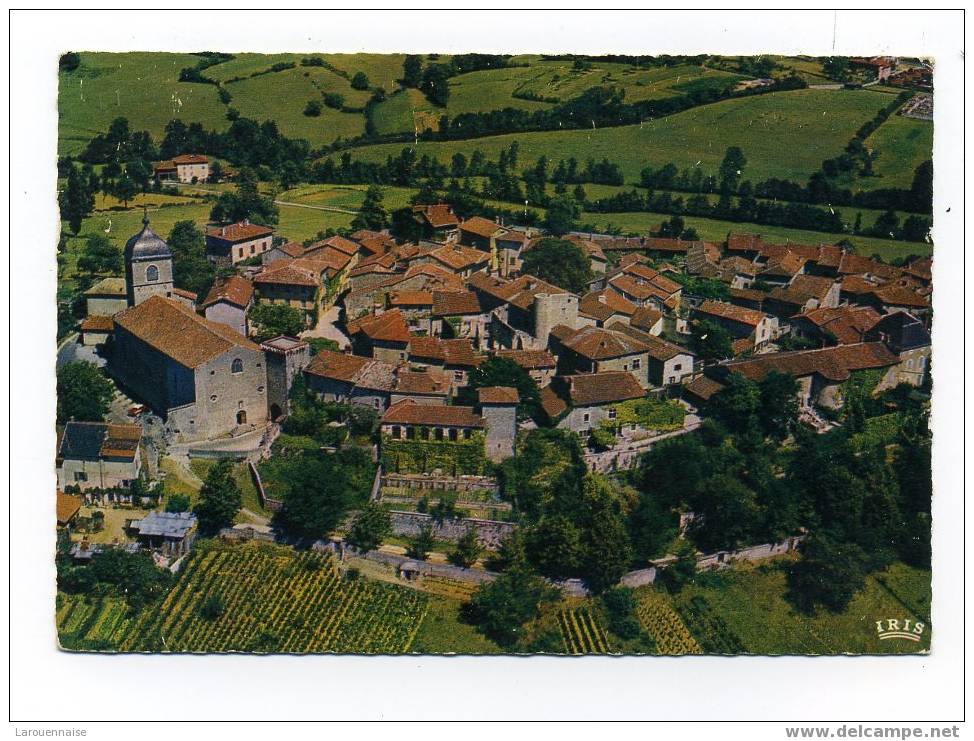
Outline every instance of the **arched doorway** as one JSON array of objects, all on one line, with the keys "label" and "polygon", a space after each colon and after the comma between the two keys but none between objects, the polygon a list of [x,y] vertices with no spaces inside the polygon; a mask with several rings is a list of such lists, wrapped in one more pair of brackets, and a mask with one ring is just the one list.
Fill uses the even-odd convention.
[{"label": "arched doorway", "polygon": [[276,421],[283,416],[283,412],[281,408],[278,404],[275,403],[270,405],[270,413],[272,421]]},{"label": "arched doorway", "polygon": [[245,410],[241,410],[237,412],[236,419],[238,425],[246,424],[247,420],[247,414]]}]

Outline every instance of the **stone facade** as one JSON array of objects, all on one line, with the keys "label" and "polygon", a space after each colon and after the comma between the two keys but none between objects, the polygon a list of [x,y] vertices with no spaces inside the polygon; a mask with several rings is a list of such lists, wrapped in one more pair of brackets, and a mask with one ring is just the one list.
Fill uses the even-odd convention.
[{"label": "stone facade", "polygon": [[68,486],[77,486],[82,490],[97,489],[128,488],[139,476],[141,469],[141,456],[137,454],[132,461],[97,460],[79,460],[67,459],[62,461],[57,469],[57,485],[62,491]]},{"label": "stone facade", "polygon": [[204,314],[207,319],[227,325],[244,336],[248,335],[248,327],[247,314],[245,309],[225,301],[220,301],[205,308]]},{"label": "stone facade", "polygon": [[266,363],[268,416],[270,420],[275,421],[289,413],[289,393],[294,380],[303,370],[311,360],[310,346],[305,342],[288,337],[278,337],[261,344]]},{"label": "stone facade", "polygon": [[514,446],[517,430],[516,405],[490,404],[482,404],[481,413],[487,426],[485,446],[487,456],[492,462],[497,463],[514,455]]},{"label": "stone facade", "polygon": [[209,439],[229,434],[240,427],[256,427],[268,422],[267,377],[264,357],[262,352],[236,347],[192,369],[182,365],[129,332],[124,327],[116,326],[112,373],[119,381],[166,419],[166,431],[178,441],[191,441]]}]

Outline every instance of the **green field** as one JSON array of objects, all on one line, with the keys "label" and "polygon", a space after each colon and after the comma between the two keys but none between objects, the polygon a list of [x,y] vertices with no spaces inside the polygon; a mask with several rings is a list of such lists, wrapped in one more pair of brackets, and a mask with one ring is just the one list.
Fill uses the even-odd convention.
[{"label": "green field", "polygon": [[[164,601],[132,615],[120,600],[106,597],[89,605],[84,598],[62,595],[57,615],[59,636],[63,647],[84,650],[199,652],[236,651],[287,653],[402,653],[408,651],[428,606],[424,593],[371,581],[343,579],[331,557],[267,544],[231,544],[212,542],[209,546],[197,546]],[[205,601],[216,595],[223,607],[219,615],[207,619],[200,611]]]},{"label": "green field", "polygon": [[[520,144],[519,164],[532,163],[543,155],[551,162],[574,157],[583,163],[590,158],[600,160],[604,157],[620,165],[627,182],[638,182],[640,172],[646,165],[661,166],[671,161],[680,169],[698,166],[708,173],[715,173],[729,145],[741,146],[747,160],[743,178],[756,182],[773,176],[803,182],[819,168],[823,159],[836,156],[863,122],[875,115],[876,96],[864,91],[797,90],[722,101],[638,125],[587,130],[531,132],[448,142],[418,142],[416,153],[439,157],[440,162],[448,162],[456,151],[469,155],[477,148],[494,161],[514,140]],[[378,163],[403,150],[404,143],[363,146],[352,150],[353,157]]]},{"label": "green field", "polygon": [[877,178],[859,178],[856,183],[860,189],[889,188],[910,188],[915,170],[923,161],[932,159],[933,135],[933,122],[892,115],[865,142],[866,146],[877,151],[878,156],[873,165]]},{"label": "green field", "polygon": [[[324,106],[320,115],[315,117],[303,115],[304,109],[309,100],[321,100],[321,91],[313,82],[317,82],[325,89],[338,91],[343,95],[354,92],[347,84],[338,86],[345,81],[325,68],[297,68],[266,74],[227,84],[226,88],[233,97],[230,105],[240,111],[242,116],[259,121],[275,120],[282,134],[289,137],[306,139],[314,146],[329,144],[339,137],[350,138],[364,133],[365,119],[361,113],[344,113]],[[345,105],[365,105],[359,94],[359,100],[347,100]]]},{"label": "green field", "polygon": [[188,54],[168,54],[141,52],[115,53],[81,52],[81,67],[69,73],[60,72],[58,101],[59,123],[58,155],[78,154],[94,135],[105,131],[112,120],[120,116],[129,118],[133,129],[147,129],[157,143],[163,139],[165,125],[175,117],[187,122],[199,121],[207,128],[222,130],[227,127],[226,108],[218,99],[216,87],[212,85],[178,82],[179,73],[182,68],[196,65],[200,57]]},{"label": "green field", "polygon": [[[693,636],[704,648],[723,639],[726,645],[741,644],[745,653],[770,654],[914,653],[930,648],[929,608],[930,601],[930,574],[896,563],[886,571],[867,577],[865,588],[857,594],[844,612],[837,615],[821,610],[812,617],[797,613],[785,599],[786,584],[783,561],[747,570],[725,570],[712,586],[691,585],[671,599]],[[874,621],[889,618],[924,622],[927,626],[919,643],[901,640],[878,640]],[[897,598],[879,580],[888,580],[899,588],[903,598]],[[694,614],[694,606],[707,605],[704,616],[696,610],[697,621],[685,617]],[[922,609],[911,609],[908,604],[918,605]],[[725,627],[714,628],[715,622]],[[715,614],[720,621],[711,620]]]}]

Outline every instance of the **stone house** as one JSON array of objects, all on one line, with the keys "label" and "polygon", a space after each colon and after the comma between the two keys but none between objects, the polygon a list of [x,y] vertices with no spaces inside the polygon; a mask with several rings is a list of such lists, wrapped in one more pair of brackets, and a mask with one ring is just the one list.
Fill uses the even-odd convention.
[{"label": "stone house", "polygon": [[166,419],[164,430],[178,441],[209,439],[259,428],[267,423],[268,413],[265,360],[259,346],[224,324],[208,320],[174,301],[156,295],[115,317],[114,350],[110,367],[115,378],[129,391]]},{"label": "stone house", "polygon": [[472,274],[487,269],[491,259],[490,254],[458,243],[453,243],[434,248],[417,254],[408,260],[409,265],[434,265],[463,279],[469,278]]},{"label": "stone house", "polygon": [[86,304],[86,315],[91,316],[98,316],[109,317],[128,308],[128,303],[126,281],[124,277],[108,277],[100,280],[84,292]]},{"label": "stone house", "polygon": [[621,371],[609,371],[600,373],[571,376],[556,376],[549,385],[542,389],[540,397],[542,409],[551,421],[556,422],[558,428],[571,430],[585,437],[604,420],[614,420],[614,406],[628,400],[643,398],[646,392],[632,373]]},{"label": "stone house", "polygon": [[274,245],[266,251],[261,254],[261,265],[268,266],[280,260],[288,260],[297,258],[303,256],[307,249],[300,243],[294,242],[288,242]]},{"label": "stone house", "polygon": [[774,288],[769,292],[763,305],[765,310],[783,319],[811,310],[822,308],[836,308],[840,303],[840,284],[829,277],[800,274],[795,276],[788,285]]},{"label": "stone house", "polygon": [[142,428],[137,425],[68,421],[58,441],[56,462],[57,470],[57,486],[61,490],[73,485],[83,491],[93,489],[104,490],[118,488],[127,489],[139,478],[142,466],[141,449]]},{"label": "stone house", "polygon": [[431,328],[432,320],[431,314],[434,302],[433,293],[429,291],[395,291],[387,294],[387,308],[397,310],[401,312],[411,333],[426,335],[432,334]]},{"label": "stone house", "polygon": [[272,248],[273,230],[269,227],[251,223],[246,219],[240,222],[208,229],[205,234],[206,255],[211,262],[219,266],[231,266],[250,258],[259,257]]},{"label": "stone house", "polygon": [[302,312],[308,325],[316,321],[322,286],[322,273],[310,267],[297,264],[298,260],[280,260],[273,263],[254,277],[253,284],[256,302],[277,305],[284,305],[297,309]]},{"label": "stone house", "polygon": [[[463,291],[463,282],[460,277],[434,264],[414,264],[403,272],[359,274],[365,266],[361,265],[350,272],[349,291],[344,297],[343,303],[347,317],[354,319],[385,306],[387,293],[399,291]],[[369,270],[379,269],[370,266]],[[373,279],[377,276],[382,276],[377,280]]]},{"label": "stone house", "polygon": [[390,407],[380,420],[380,456],[386,471],[404,473],[428,473],[438,469],[448,475],[481,475],[486,468],[485,419],[470,406],[427,406],[406,400]]},{"label": "stone house", "polygon": [[159,552],[170,558],[177,558],[189,552],[195,539],[197,531],[197,516],[190,512],[167,512],[151,511],[144,517],[129,523],[128,528],[136,538],[140,546],[150,550]]},{"label": "stone house", "polygon": [[433,291],[432,296],[430,335],[450,339],[461,338],[470,340],[473,346],[478,349],[487,345],[489,325],[488,314],[481,302],[479,294],[472,291]]},{"label": "stone house", "polygon": [[778,337],[778,319],[759,311],[748,309],[733,304],[707,299],[694,309],[694,314],[697,319],[710,321],[724,328],[736,339],[746,338],[752,340],[755,349],[761,348]]},{"label": "stone house", "polygon": [[382,412],[392,404],[408,399],[419,404],[441,406],[446,404],[451,392],[451,384],[448,375],[434,369],[411,370],[407,367],[347,354],[324,350],[316,355],[304,370],[308,388],[326,401],[365,405]]},{"label": "stone house", "polygon": [[526,370],[532,379],[542,388],[549,384],[556,371],[557,365],[557,360],[548,350],[498,350],[495,356],[511,360]]},{"label": "stone house", "polygon": [[388,363],[397,364],[407,359],[409,352],[409,346],[412,336],[405,318],[399,309],[393,309],[376,315],[369,314],[359,319],[348,322],[346,328],[355,354],[384,361]]},{"label": "stone house", "polygon": [[629,326],[618,324],[609,328],[642,342],[647,351],[647,378],[650,386],[654,388],[669,387],[682,383],[694,374],[695,356],[687,349],[679,345],[665,341],[630,324]]},{"label": "stone house", "polygon": [[619,321],[627,324],[633,315],[639,310],[637,306],[615,291],[608,289],[589,292],[580,298],[578,313],[580,325],[585,326],[603,327],[612,322]]},{"label": "stone house", "polygon": [[798,338],[814,342],[819,345],[856,344],[864,341],[867,331],[879,321],[881,315],[871,307],[845,305],[839,307],[814,309],[790,318],[791,334]]},{"label": "stone house", "polygon": [[[767,257],[767,264],[758,274],[757,279],[774,286],[782,286],[790,284],[795,277],[805,272],[806,259],[790,250],[785,250]],[[767,256],[767,252],[763,252],[762,257]]]},{"label": "stone house", "polygon": [[929,299],[916,291],[906,287],[897,285],[884,285],[870,291],[863,299],[862,303],[872,306],[882,313],[906,312],[916,317],[926,320],[930,313],[931,307]]},{"label": "stone house", "polygon": [[658,336],[663,332],[664,326],[664,318],[661,312],[651,307],[643,307],[636,310],[629,319],[628,324],[633,327],[654,336]]},{"label": "stone house", "polygon": [[520,400],[516,388],[496,386],[478,388],[478,403],[486,425],[486,433],[485,444],[487,456],[491,461],[497,463],[514,455],[514,447],[517,431],[517,406]]},{"label": "stone house", "polygon": [[651,385],[648,379],[648,346],[635,337],[608,329],[589,327],[573,330],[560,324],[552,332],[552,353],[558,357],[558,375],[595,374],[610,371],[622,371],[631,373],[637,380],[642,388],[647,389]]},{"label": "stone house", "polygon": [[847,383],[855,377],[871,381],[870,393],[877,393],[895,385],[898,377],[897,368],[901,360],[881,342],[866,342],[804,351],[772,353],[757,355],[747,359],[728,361],[712,370],[718,381],[726,374],[737,372],[758,383],[771,371],[792,375],[799,383],[798,399],[801,407],[820,406],[831,410],[843,407]]},{"label": "stone house", "polygon": [[204,315],[208,320],[224,324],[245,336],[249,336],[249,328],[247,318],[247,314],[254,302],[254,287],[251,281],[235,274],[226,278],[218,279],[211,288],[201,305]]},{"label": "stone house", "polygon": [[126,294],[128,307],[136,306],[152,296],[161,296],[167,298],[175,298],[174,293],[172,254],[166,242],[151,230],[147,213],[143,218],[143,228],[126,242],[124,250]]},{"label": "stone house", "polygon": [[289,415],[290,391],[294,380],[311,361],[310,345],[298,338],[281,335],[261,343],[260,347],[264,354],[266,364],[268,413],[271,421],[278,421]]},{"label": "stone house", "polygon": [[492,265],[492,269],[505,278],[515,276],[521,271],[523,252],[530,239],[528,235],[520,231],[508,229],[503,231],[494,238],[496,257],[496,265]]},{"label": "stone house", "polygon": [[111,316],[89,315],[80,323],[80,340],[83,345],[88,346],[104,345],[112,335],[114,331],[114,321]]},{"label": "stone house", "polygon": [[578,296],[528,274],[508,282],[485,274],[475,274],[467,283],[480,297],[481,303],[490,313],[490,345],[496,349],[547,349],[551,329],[560,324],[573,328],[578,325]]},{"label": "stone house", "polygon": [[460,221],[449,204],[443,203],[425,205],[414,205],[411,211],[413,219],[419,224],[422,236],[426,239],[430,239],[438,241],[452,241],[459,236],[459,228]]},{"label": "stone house", "polygon": [[445,372],[449,378],[454,390],[464,387],[469,383],[469,374],[485,360],[486,356],[477,353],[472,346],[470,340],[461,338],[450,340],[432,337],[412,337],[409,347],[409,362],[411,366],[431,368]]},{"label": "stone house", "polygon": [[931,351],[931,337],[922,321],[909,313],[898,311],[883,317],[873,324],[865,333],[865,342],[880,341],[900,359],[896,371],[895,383],[908,383],[915,386],[920,386],[924,383],[929,366]]},{"label": "stone house", "polygon": [[460,223],[458,227],[459,233],[459,243],[488,253],[496,259],[496,237],[505,232],[504,228],[495,222],[477,215]]},{"label": "stone house", "polygon": [[58,528],[69,528],[77,517],[84,500],[80,497],[66,494],[58,490],[56,494],[56,519]]},{"label": "stone house", "polygon": [[682,294],[682,286],[645,265],[640,263],[635,263],[622,268],[616,275],[607,274],[607,286],[618,293],[638,307],[652,306],[665,313],[675,312],[679,308]]},{"label": "stone house", "polygon": [[590,240],[584,239],[579,236],[569,236],[567,239],[580,247],[589,259],[590,268],[592,273],[597,276],[605,274],[608,266],[608,260],[601,246],[596,242]]},{"label": "stone house", "polygon": [[175,155],[172,159],[154,163],[153,170],[154,178],[159,181],[176,181],[184,183],[206,182],[210,175],[209,159],[204,155],[194,154]]}]

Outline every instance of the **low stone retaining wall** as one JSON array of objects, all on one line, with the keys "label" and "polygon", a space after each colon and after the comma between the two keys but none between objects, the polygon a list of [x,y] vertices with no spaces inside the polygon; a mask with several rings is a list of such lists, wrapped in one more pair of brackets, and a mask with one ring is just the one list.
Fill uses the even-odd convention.
[{"label": "low stone retaining wall", "polygon": [[440,524],[436,523],[430,515],[422,513],[393,510],[390,513],[393,532],[397,535],[408,537],[418,535],[425,526],[430,526],[436,539],[454,542],[458,540],[471,528],[476,529],[478,542],[483,548],[496,549],[503,538],[514,530],[516,526],[512,523],[472,518],[447,519]]},{"label": "low stone retaining wall", "polygon": [[281,500],[272,499],[266,496],[260,475],[253,461],[248,461],[248,469],[258,495],[258,498],[262,507],[273,512],[277,511],[281,508],[282,504]]}]

